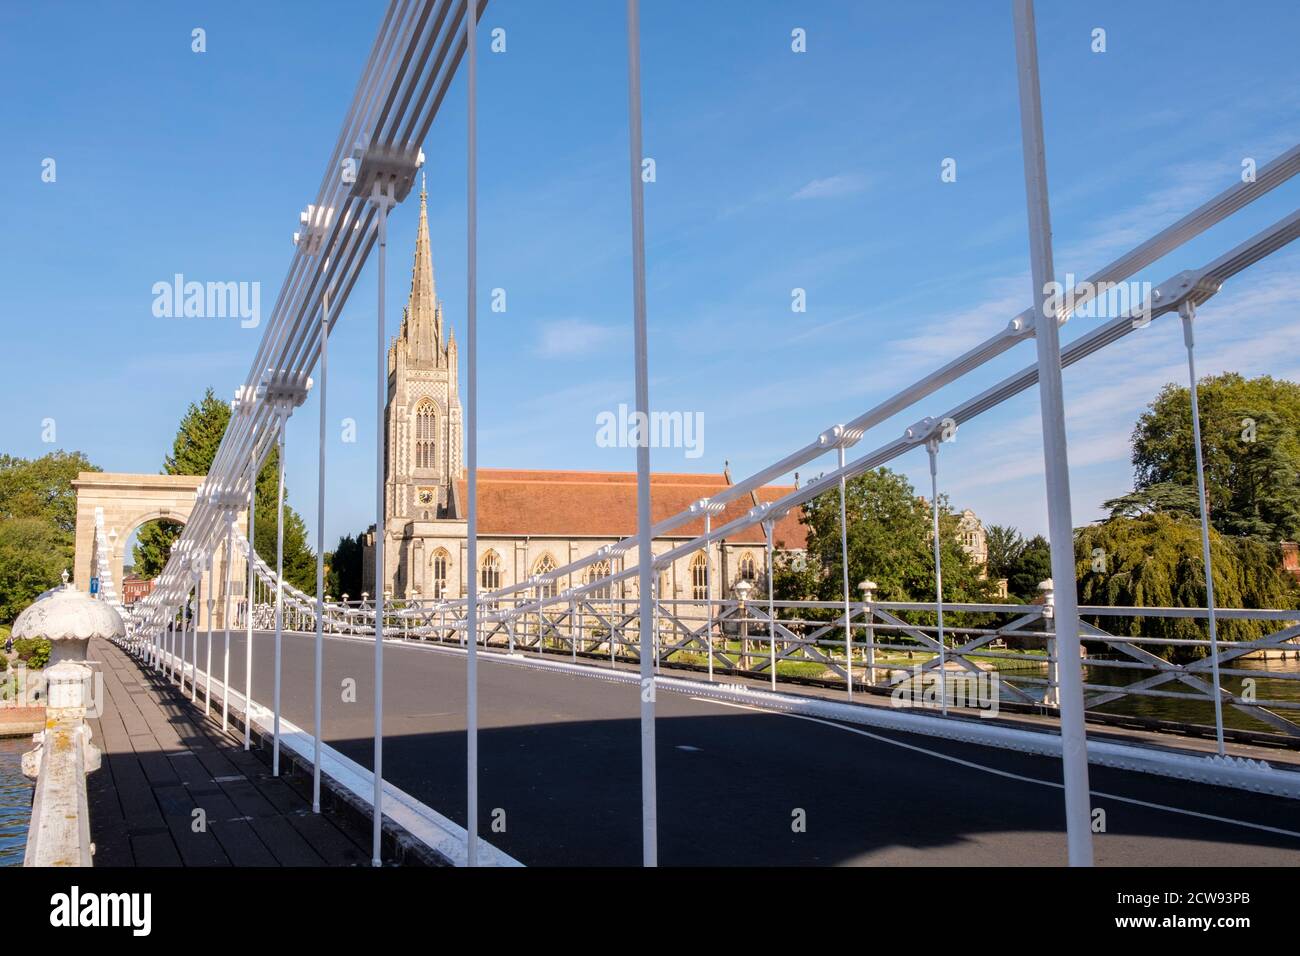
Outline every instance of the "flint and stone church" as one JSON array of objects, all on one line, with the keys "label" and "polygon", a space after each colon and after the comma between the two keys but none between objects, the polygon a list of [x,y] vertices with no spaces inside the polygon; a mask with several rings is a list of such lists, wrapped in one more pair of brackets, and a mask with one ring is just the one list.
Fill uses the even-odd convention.
[{"label": "flint and stone church", "polygon": [[[389,349],[386,421],[384,589],[398,599],[463,597],[467,588],[466,475],[464,470],[457,345],[436,295],[425,196],[422,192],[410,293],[400,328]],[[558,470],[482,469],[478,470],[478,582],[482,591],[508,586],[569,563],[636,533],[636,473]],[[703,550],[679,560],[660,572],[657,589],[662,600],[706,598],[706,580],[714,598],[729,597],[740,578],[758,582],[765,573],[765,537],[756,525],[714,546],[707,577]],[[659,521],[723,490],[731,481],[726,474],[655,473],[651,480],[652,520]],[[610,556],[586,567],[572,580],[558,580],[545,589],[548,595],[616,573],[635,564],[634,552],[624,557]],[[773,538],[777,551],[802,551],[807,538],[796,509],[776,523]],[[780,498],[793,487],[768,486],[713,517],[715,527],[737,518],[756,504]],[[704,531],[702,518],[653,541],[654,552],[662,553]],[[364,540],[363,581],[374,592],[374,527]],[[622,583],[611,597],[635,597],[637,585],[635,580]]]}]

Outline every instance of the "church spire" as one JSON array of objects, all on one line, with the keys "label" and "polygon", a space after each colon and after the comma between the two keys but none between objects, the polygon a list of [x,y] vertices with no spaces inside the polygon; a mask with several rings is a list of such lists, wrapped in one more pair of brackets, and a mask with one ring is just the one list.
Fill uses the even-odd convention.
[{"label": "church spire", "polygon": [[402,333],[406,341],[409,357],[417,361],[434,362],[441,349],[441,315],[437,306],[436,287],[433,273],[427,211],[427,192],[422,173],[418,230],[412,272],[411,291],[404,318]]}]

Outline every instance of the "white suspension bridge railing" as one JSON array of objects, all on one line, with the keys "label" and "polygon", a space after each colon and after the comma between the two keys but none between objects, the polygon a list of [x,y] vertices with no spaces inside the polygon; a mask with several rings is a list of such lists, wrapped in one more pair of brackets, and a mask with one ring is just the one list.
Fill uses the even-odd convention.
[{"label": "white suspension bridge railing", "polygon": [[[921,602],[850,601],[847,633],[842,602],[777,600],[769,610],[765,601],[655,599],[652,638],[654,668],[696,672],[710,679],[748,677],[789,685],[808,684],[848,693],[850,672],[854,690],[883,692],[921,676],[937,677],[941,665],[936,603]],[[1045,590],[1045,604],[953,603],[942,606],[952,618],[944,627],[942,671],[974,677],[996,671],[998,706],[1050,712],[1059,704],[1052,590]],[[516,595],[486,595],[477,644],[483,648],[616,666],[640,661],[639,600],[609,594],[529,599]],[[1214,645],[1208,639],[1115,635],[1094,624],[1082,624],[1086,650],[1079,665],[1111,681],[1085,680],[1086,706],[1099,720],[1121,700],[1208,706],[1215,695],[1209,676]],[[1254,622],[1272,631],[1250,641],[1224,641],[1217,647],[1221,678],[1295,687],[1294,693],[1280,698],[1219,686],[1220,700],[1273,732],[1300,738],[1300,666],[1287,667],[1286,660],[1300,661],[1300,611],[1274,609],[1218,609],[1220,620]],[[386,604],[384,639],[465,646],[468,632],[466,602],[410,598]],[[375,605],[364,600],[325,600],[322,627],[325,634],[374,637]],[[1084,618],[1206,621],[1207,608],[1080,606]],[[275,627],[275,570],[257,558],[252,628],[267,631]],[[309,633],[316,630],[318,604],[315,597],[284,583],[284,628]],[[1213,716],[1181,717],[1159,721],[1167,729],[1215,731]],[[241,629],[247,621],[244,605],[238,605],[231,626]],[[959,689],[951,685],[943,691],[951,701]],[[1190,659],[1173,661],[1171,652]]]},{"label": "white suspension bridge railing", "polygon": [[[462,57],[466,56],[468,101],[467,360],[468,551],[472,568],[476,545],[476,28],[483,0],[392,0],[386,12],[315,198],[302,213],[292,262],[246,379],[235,391],[232,418],[188,522],[152,594],[133,609],[131,642],[152,664],[175,668],[174,647],[193,647],[192,677],[198,667],[194,617],[179,614],[191,602],[213,601],[211,558],[222,545],[233,555],[235,514],[245,508],[254,538],[253,485],[273,447],[281,466],[275,567],[249,552],[243,627],[275,630],[274,773],[279,770],[280,662],[283,629],[305,623],[316,628],[316,788],[319,784],[321,654],[325,632],[395,635],[464,643],[468,654],[468,862],[477,854],[476,650],[493,642],[568,643],[568,653],[634,659],[640,672],[644,860],[655,863],[654,670],[691,654],[705,654],[708,665],[777,677],[782,666],[814,664],[843,681],[846,694],[873,682],[892,654],[907,646],[942,683],[950,667],[966,672],[1001,653],[992,645],[1045,622],[1024,606],[944,605],[937,566],[934,604],[903,605],[851,601],[846,577],[842,602],[776,602],[769,583],[766,601],[709,601],[693,608],[652,596],[654,570],[755,524],[766,531],[770,583],[773,526],[779,517],[824,493],[844,494],[845,481],[917,449],[928,453],[936,508],[943,437],[1002,403],[1038,385],[1043,424],[1053,579],[1073,580],[1073,551],[1060,368],[1122,343],[1155,320],[1176,311],[1184,326],[1192,393],[1196,396],[1193,325],[1197,310],[1227,281],[1300,235],[1300,212],[1293,212],[1217,258],[1169,276],[1142,305],[1061,346],[1058,327],[1101,290],[1127,279],[1300,173],[1300,146],[1294,147],[1089,277],[1074,295],[1050,294],[1053,267],[1032,1],[1013,0],[1032,266],[1031,305],[978,345],[843,424],[830,425],[807,444],[720,492],[652,525],[649,518],[648,447],[638,447],[638,533],[547,574],[481,595],[472,573],[464,601],[391,606],[380,591],[365,604],[329,603],[285,585],[282,574],[284,429],[313,384],[308,374],[321,360],[321,416],[325,416],[324,362],[327,339],[375,245],[379,246],[375,416],[381,433],[386,390],[384,296],[387,214],[409,192],[424,141]],[[1026,676],[1007,681],[1010,696],[1055,701],[1059,710],[1070,862],[1092,863],[1083,707],[1108,704],[1107,695],[1167,696],[1174,680],[1214,704],[1218,753],[1225,755],[1223,702],[1279,726],[1287,701],[1251,701],[1223,690],[1221,665],[1291,641],[1294,624],[1248,645],[1219,643],[1215,622],[1238,613],[1286,625],[1285,611],[1218,610],[1208,587],[1206,609],[1141,609],[1141,617],[1203,614],[1210,638],[1182,642],[1207,656],[1186,665],[1163,659],[1142,639],[1110,635],[1078,618],[1133,614],[1133,609],[1077,608],[1072,587],[1061,592],[1042,640],[1051,678]],[[628,0],[629,146],[638,412],[648,414],[640,130],[639,3]],[[1038,361],[848,460],[847,453],[872,430],[1031,338]],[[827,454],[837,465],[807,485],[713,528],[726,505]],[[378,865],[382,794],[383,640],[375,640],[374,861]],[[1081,637],[1113,668],[1150,671],[1132,686],[1084,685],[1079,653]],[[593,563],[635,553],[639,556],[610,577],[542,597]],[[379,442],[376,465],[376,567],[384,568],[383,447]],[[654,555],[650,544],[703,517],[705,532]],[[767,664],[747,646],[753,631],[768,638]],[[635,574],[638,598],[609,600]],[[967,625],[972,613],[1010,619],[998,625]],[[323,437],[318,512],[324,509]],[[1209,537],[1202,492],[1202,536]],[[318,592],[323,548],[318,541]]]}]

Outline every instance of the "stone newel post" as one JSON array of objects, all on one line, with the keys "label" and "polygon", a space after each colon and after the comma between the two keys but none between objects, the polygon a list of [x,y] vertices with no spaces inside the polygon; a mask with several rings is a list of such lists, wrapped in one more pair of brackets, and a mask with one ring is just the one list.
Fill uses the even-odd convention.
[{"label": "stone newel post", "polygon": [[35,750],[23,755],[23,772],[37,781],[24,866],[90,866],[93,849],[90,845],[85,776],[100,766],[100,752],[90,742],[90,729],[86,722],[87,714],[99,712],[94,671],[86,661],[86,650],[91,637],[122,640],[126,633],[122,619],[114,607],[68,585],[65,570],[63,587],[49,590],[17,617],[12,631],[14,638],[44,638],[51,642],[50,664],[44,671],[46,690],[46,730],[34,736]]}]

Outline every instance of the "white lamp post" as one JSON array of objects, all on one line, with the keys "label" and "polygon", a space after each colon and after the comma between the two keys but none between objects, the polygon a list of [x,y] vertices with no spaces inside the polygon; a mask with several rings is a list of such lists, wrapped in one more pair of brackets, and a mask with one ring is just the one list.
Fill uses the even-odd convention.
[{"label": "white lamp post", "polygon": [[743,671],[746,660],[748,631],[746,604],[747,598],[753,588],[753,583],[746,578],[742,578],[734,585],[733,589],[737,597],[739,610],[741,615],[740,664]]},{"label": "white lamp post", "polygon": [[[874,614],[872,607],[878,586],[875,582],[866,578],[857,585],[862,594],[865,606],[864,613],[867,669],[866,674],[868,684],[875,683],[874,665],[875,661],[874,630],[873,624]],[[850,658],[849,665],[850,681],[852,673],[852,662]]]}]

